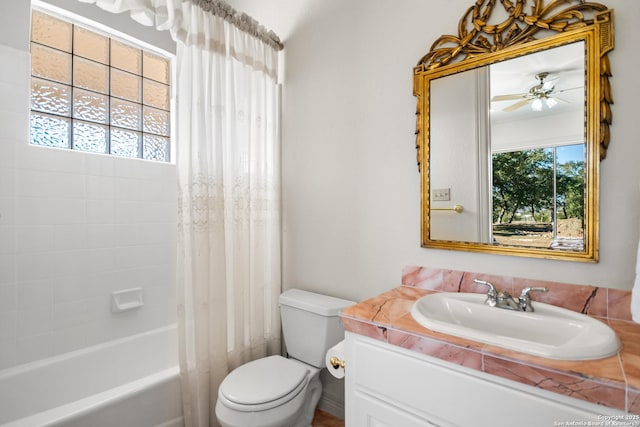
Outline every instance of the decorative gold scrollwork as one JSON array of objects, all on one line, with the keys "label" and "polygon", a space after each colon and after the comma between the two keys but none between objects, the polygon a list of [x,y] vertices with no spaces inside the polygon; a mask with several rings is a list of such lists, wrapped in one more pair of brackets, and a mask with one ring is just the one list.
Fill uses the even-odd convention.
[{"label": "decorative gold scrollwork", "polygon": [[[607,54],[613,47],[613,11],[602,4],[580,0],[553,0],[545,4],[547,0],[476,0],[459,21],[458,28],[458,35],[443,35],[433,43],[428,53],[421,58],[414,70],[414,76],[450,64],[470,60],[480,55],[496,52],[506,48],[530,42],[553,33],[559,33],[583,28],[592,25],[600,25],[601,75],[601,86],[600,105],[601,109],[600,132],[600,159],[605,159],[610,140],[609,127],[613,119],[610,106],[613,102],[609,81],[611,72]],[[498,1],[506,13],[506,18],[496,24],[489,23]],[[420,134],[424,131],[419,124],[416,128],[416,145],[418,152],[418,167],[421,157]],[[414,84],[414,94],[420,90],[415,79]],[[420,106],[416,112],[418,124],[420,121]],[[526,12],[530,3],[530,15]]]},{"label": "decorative gold scrollwork", "polygon": [[[599,12],[609,11],[605,5],[579,0],[555,0],[545,6],[545,0],[534,0],[531,8],[533,13],[525,14],[525,6],[529,0],[516,0],[515,3],[509,0],[499,0],[509,17],[497,24],[489,25],[488,23],[497,0],[477,0],[475,5],[469,8],[460,21],[458,27],[458,36],[444,35],[435,41],[426,55],[421,58],[417,65],[423,65],[423,70],[430,70],[447,64],[460,57],[462,61],[480,54],[491,53],[512,46],[528,42],[536,39],[535,35],[540,31],[547,30],[562,32],[582,28],[595,23]],[[578,3],[571,6],[559,9],[568,3]],[[586,15],[595,15],[588,19]]]}]

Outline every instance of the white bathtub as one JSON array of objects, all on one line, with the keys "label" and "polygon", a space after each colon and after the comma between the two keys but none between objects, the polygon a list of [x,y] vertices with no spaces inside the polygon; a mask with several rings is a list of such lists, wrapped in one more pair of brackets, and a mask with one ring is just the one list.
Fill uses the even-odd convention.
[{"label": "white bathtub", "polygon": [[0,371],[0,427],[64,426],[69,427],[144,427],[149,426],[178,427],[183,425],[177,354],[177,327],[173,325],[140,334]]}]

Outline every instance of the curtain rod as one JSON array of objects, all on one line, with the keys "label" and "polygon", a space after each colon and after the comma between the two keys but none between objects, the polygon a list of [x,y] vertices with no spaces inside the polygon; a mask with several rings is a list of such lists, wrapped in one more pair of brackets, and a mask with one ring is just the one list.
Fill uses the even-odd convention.
[{"label": "curtain rod", "polygon": [[284,46],[277,35],[272,31],[267,29],[254,19],[245,13],[239,12],[227,3],[221,0],[189,0],[195,5],[207,12],[224,19],[237,27],[241,30],[259,39],[278,51],[282,50]]}]

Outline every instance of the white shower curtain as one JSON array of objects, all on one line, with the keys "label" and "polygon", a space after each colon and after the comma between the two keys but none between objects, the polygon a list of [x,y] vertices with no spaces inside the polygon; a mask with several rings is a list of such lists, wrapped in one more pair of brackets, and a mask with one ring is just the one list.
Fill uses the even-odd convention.
[{"label": "white shower curtain", "polygon": [[116,13],[128,11],[135,20],[170,32],[178,42],[176,76],[174,89],[176,118],[174,129],[179,190],[177,267],[179,346],[185,425],[202,427],[217,424],[214,409],[219,383],[230,370],[243,363],[267,355],[280,353],[280,324],[277,300],[281,290],[280,235],[279,93],[276,80],[278,63],[276,45],[248,34],[264,33],[250,18],[236,14],[227,4],[214,0],[80,0]]},{"label": "white shower curtain", "polygon": [[253,359],[280,352],[280,328],[277,300],[280,290],[280,251],[278,105],[278,89],[274,79],[266,71],[275,58],[264,50],[271,50],[230,25],[225,25],[225,47],[243,60],[232,58],[232,53],[200,48],[197,44],[179,43],[177,78],[177,160],[179,180],[179,204],[178,269],[180,348],[184,406],[187,425],[199,426],[216,425],[214,407],[218,385],[230,369]]}]

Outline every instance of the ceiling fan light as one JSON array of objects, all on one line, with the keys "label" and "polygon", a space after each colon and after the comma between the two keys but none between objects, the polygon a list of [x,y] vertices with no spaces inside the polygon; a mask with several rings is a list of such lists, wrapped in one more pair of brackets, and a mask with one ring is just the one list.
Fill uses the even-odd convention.
[{"label": "ceiling fan light", "polygon": [[542,101],[540,99],[536,99],[532,101],[531,108],[535,111],[541,111],[543,107]]},{"label": "ceiling fan light", "polygon": [[545,101],[548,108],[552,108],[558,104],[558,103],[555,99],[551,98],[546,98]]}]

